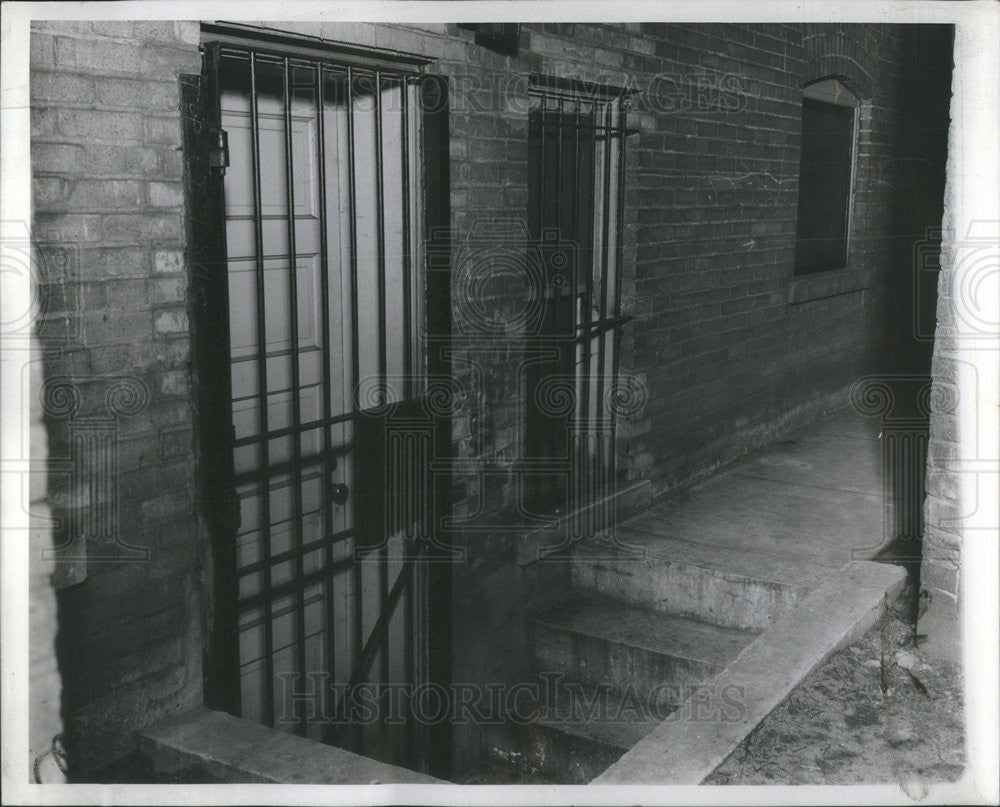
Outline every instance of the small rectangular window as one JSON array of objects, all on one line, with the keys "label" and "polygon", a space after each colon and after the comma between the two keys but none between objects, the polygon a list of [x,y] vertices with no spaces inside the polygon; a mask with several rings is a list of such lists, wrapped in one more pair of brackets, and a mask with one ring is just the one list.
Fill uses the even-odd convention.
[{"label": "small rectangular window", "polygon": [[855,107],[806,97],[803,102],[801,152],[795,260],[795,275],[801,275],[846,267],[847,263],[855,132]]}]

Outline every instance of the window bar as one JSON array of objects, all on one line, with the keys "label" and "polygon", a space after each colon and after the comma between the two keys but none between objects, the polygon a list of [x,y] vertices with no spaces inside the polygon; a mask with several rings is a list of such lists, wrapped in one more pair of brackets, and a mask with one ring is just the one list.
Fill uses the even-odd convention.
[{"label": "window bar", "polygon": [[[618,104],[619,132],[617,139],[618,173],[617,193],[615,278],[613,315],[616,319],[621,317],[621,300],[623,260],[625,161],[627,114],[623,100],[619,99]],[[611,441],[609,463],[609,477],[611,489],[608,493],[613,493],[616,485],[617,461],[617,417],[613,417],[611,427]],[[613,331],[612,354],[612,381],[617,379],[619,368],[619,357],[621,334],[620,326]],[[608,528],[613,528],[616,504],[612,503],[610,507]]]},{"label": "window bar", "polygon": [[[295,216],[293,137],[292,128],[292,80],[289,60],[286,56],[283,61],[286,194],[287,216],[287,240],[289,275],[289,301],[292,425],[296,432],[292,437],[293,467],[292,501],[293,507],[292,530],[294,545],[297,551],[295,559],[295,578],[298,583],[295,590],[296,610],[296,665],[303,684],[306,673],[304,559],[301,551],[303,538],[301,451],[301,432],[298,304],[296,227]],[[306,711],[299,708],[298,733],[304,735],[306,730]]]},{"label": "window bar", "polygon": [[[581,440],[585,438],[589,414],[591,357],[591,311],[593,290],[592,286],[593,268],[591,247],[591,259],[586,266],[583,294],[579,302],[581,322],[580,327],[581,373],[579,419],[577,426]],[[580,141],[581,121],[583,112],[581,100],[578,104],[574,128],[574,220],[580,221],[580,179],[583,174],[580,163]],[[580,254],[583,244],[579,243],[577,253],[577,260],[583,264],[586,254]],[[579,276],[581,267],[574,267],[575,279]],[[591,115],[595,114],[592,107]],[[586,161],[583,168],[587,168]]]},{"label": "window bar", "polygon": [[[386,405],[390,399],[387,371],[387,323],[385,247],[385,197],[383,164],[384,148],[382,89],[382,71],[375,71],[375,170],[377,262],[379,328],[378,333],[378,367],[380,386],[386,398],[381,402]],[[381,536],[378,566],[378,582],[380,611],[385,608],[388,591],[388,532]],[[380,654],[380,684],[387,684],[389,675],[388,644],[387,640],[382,646]],[[383,491],[397,489],[384,484],[387,480],[383,474]]]},{"label": "window bar", "polygon": [[[359,407],[360,381],[358,302],[357,250],[356,191],[355,143],[353,97],[354,72],[352,66],[347,66],[346,84],[348,177],[349,209],[352,356],[352,413],[356,414]],[[362,569],[358,561],[357,536],[354,540],[354,561],[352,568],[354,599],[352,616],[351,668],[357,665],[363,645],[362,624]],[[358,723],[352,723],[352,738],[353,750],[361,753],[363,740],[362,726]],[[348,689],[343,700],[345,707],[349,704],[351,696]],[[352,508],[352,518],[356,517],[356,508]]]},{"label": "window bar", "polygon": [[[295,433],[295,428],[288,427],[237,439],[233,444],[236,447],[240,447],[278,439]],[[303,431],[308,431],[342,423],[353,420],[353,413],[346,413],[303,423],[299,428]]]},{"label": "window bar", "polygon": [[[301,552],[293,548],[274,555],[271,561],[260,560],[242,567],[238,573],[241,578],[261,570],[267,564],[275,565],[293,559],[296,554],[304,554],[336,544],[348,538],[354,533],[350,530],[345,530],[304,543]],[[241,608],[245,608],[245,601],[241,600]]]},{"label": "window bar", "polygon": [[[590,299],[592,292],[592,267],[588,267],[582,296],[577,304],[580,309],[580,334],[585,338],[581,340],[581,399],[579,403],[579,429],[585,428],[589,410],[589,397],[587,377],[589,373],[590,357]],[[574,148],[573,199],[574,221],[580,221],[580,179],[581,175],[580,156],[580,120],[583,112],[582,101],[577,103],[577,111],[574,117]],[[577,243],[576,258],[580,265],[574,265],[574,290],[583,264],[582,244]]]},{"label": "window bar", "polygon": [[[546,156],[546,127],[547,99],[544,95],[540,97],[539,124],[540,128],[538,154],[539,198],[537,218],[537,232],[528,234],[538,239],[536,246],[540,248],[544,242],[544,231],[546,227],[546,213],[547,179],[545,170]],[[542,408],[535,403],[537,390],[528,390],[528,399],[534,427],[528,437],[531,442],[539,441],[541,451],[537,448],[531,449],[535,461],[550,462],[553,446],[550,436],[544,430],[539,428],[542,417]],[[549,509],[553,504],[553,480],[548,473],[541,476],[540,495],[534,496],[536,509]],[[543,273],[542,280],[542,287],[538,290],[542,297],[541,302],[542,319],[539,324],[543,334],[551,330],[549,306],[546,285],[547,278]],[[536,383],[541,384],[545,377],[547,360],[545,354],[548,342],[541,351],[539,371],[535,377]],[[544,274],[544,252],[541,252],[542,270]]]},{"label": "window bar", "polygon": [[[250,49],[249,55],[251,118],[251,141],[253,184],[255,263],[257,306],[256,318],[258,357],[258,390],[261,432],[268,433],[268,407],[266,348],[265,287],[263,245],[259,119],[258,111],[256,72],[256,52]],[[264,633],[265,691],[265,724],[274,727],[273,613],[271,565],[269,561],[263,571],[263,590],[267,596],[262,600],[265,612]],[[262,553],[264,558],[270,561],[271,553],[270,479],[262,480],[262,494],[260,498]],[[261,465],[266,468],[269,464],[269,441],[260,442],[261,450]]]},{"label": "window bar", "polygon": [[[605,108],[606,127],[603,137],[603,145],[601,222],[602,234],[601,249],[600,300],[599,315],[602,320],[607,319],[607,287],[609,260],[609,251],[608,244],[609,234],[610,186],[611,168],[610,163],[611,151],[610,147],[611,105],[606,103]],[[599,336],[598,351],[598,363],[596,409],[595,413],[599,419],[604,419],[603,396],[605,382],[604,375],[606,356],[606,337],[604,332]]]},{"label": "window bar", "polygon": [[[553,245],[557,248],[563,241],[562,197],[563,193],[562,176],[562,138],[564,125],[563,116],[563,98],[556,98],[555,117],[555,179],[553,191],[555,206],[554,216],[556,237]],[[568,514],[573,512],[572,501],[574,497],[572,464],[574,455],[573,436],[569,428],[565,428],[565,455],[568,461],[565,500],[558,503]],[[553,327],[556,334],[562,333],[564,316],[562,294],[563,290],[552,277],[552,287]],[[557,354],[556,363],[557,372],[565,372],[564,353],[566,347],[557,340],[554,346]],[[560,425],[567,427],[571,425],[571,420]],[[571,293],[571,289],[566,289],[566,293]],[[560,450],[564,443],[560,440]]]},{"label": "window bar", "polygon": [[[557,101],[556,114],[556,158],[554,195],[555,207],[556,243],[562,243],[562,159],[563,101],[560,97]],[[559,328],[561,322],[561,305],[558,299],[561,291],[558,285],[554,285],[553,294],[553,303],[555,307],[556,327],[556,333],[560,333]]]},{"label": "window bar", "polygon": [[404,342],[403,365],[403,400],[409,400],[413,395],[413,385],[411,377],[413,370],[413,362],[411,338],[412,321],[411,302],[411,277],[412,267],[410,223],[409,128],[409,103],[410,83],[407,76],[400,76],[401,113],[401,179],[402,201],[402,252],[403,338]]},{"label": "window bar", "polygon": [[[414,371],[412,335],[411,286],[412,263],[410,217],[410,173],[409,154],[410,138],[409,117],[411,84],[409,78],[405,76],[401,78],[401,150],[402,223],[403,255],[404,380],[404,397],[408,400],[414,396],[415,386],[411,377]],[[404,638],[403,658],[405,691],[411,699],[416,684],[414,635],[414,604],[415,574],[405,594],[403,622]],[[405,721],[405,743],[408,766],[415,768],[418,763],[416,730],[411,700],[406,705],[410,709]],[[404,556],[409,556],[412,547],[404,541]]]},{"label": "window bar", "polygon": [[[414,594],[416,586],[414,573],[405,596],[404,605],[404,691],[408,693],[407,697],[412,698],[416,683],[415,679],[414,660],[415,653],[414,644]],[[405,725],[406,749],[409,764],[412,768],[417,764],[416,749],[416,739],[412,701],[405,705],[410,706]],[[405,545],[404,562],[410,562],[409,557],[412,550],[410,545]]]},{"label": "window bar", "polygon": [[[323,529],[325,534],[333,535],[332,469],[331,460],[332,430],[329,420],[332,415],[332,372],[328,240],[325,132],[325,83],[323,66],[318,61],[315,65],[316,77],[316,98],[319,193],[320,258],[323,355],[322,361],[323,395],[323,415],[327,423],[323,428],[323,481],[322,485],[323,507]],[[324,579],[326,629],[324,633],[326,672],[332,679],[335,673],[335,632],[334,541],[326,545],[324,565],[329,572]]]}]

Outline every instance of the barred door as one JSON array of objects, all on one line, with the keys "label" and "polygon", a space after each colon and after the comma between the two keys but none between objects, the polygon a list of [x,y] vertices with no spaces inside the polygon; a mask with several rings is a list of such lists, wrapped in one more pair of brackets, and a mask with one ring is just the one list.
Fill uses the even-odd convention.
[{"label": "barred door", "polygon": [[[426,314],[421,277],[423,235],[422,138],[418,74],[409,67],[364,64],[226,41],[206,44],[199,139],[209,167],[217,169],[218,201],[206,224],[221,232],[215,251],[222,266],[203,265],[205,305],[222,303],[215,367],[226,379],[209,379],[223,434],[201,442],[227,446],[206,464],[215,470],[215,510],[230,512],[228,521],[216,517],[215,541],[231,547],[215,558],[232,569],[229,594],[235,601],[228,652],[232,687],[226,706],[250,719],[396,763],[427,769],[409,699],[414,689],[431,677],[427,566],[418,560],[432,529],[430,473],[439,418],[423,404],[427,365],[421,338]],[[214,366],[202,344],[199,374]]]}]

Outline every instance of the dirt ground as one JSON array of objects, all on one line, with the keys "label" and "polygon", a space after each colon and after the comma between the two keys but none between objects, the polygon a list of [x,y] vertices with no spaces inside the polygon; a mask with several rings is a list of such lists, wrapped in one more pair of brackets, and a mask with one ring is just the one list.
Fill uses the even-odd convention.
[{"label": "dirt ground", "polygon": [[912,604],[912,590],[903,595],[874,629],[854,644],[835,654],[796,688],[709,777],[705,784],[868,784],[899,783],[910,796],[920,797],[923,783],[958,780],[965,767],[964,715],[960,671],[956,665],[926,659],[914,644],[912,620],[906,617]]}]

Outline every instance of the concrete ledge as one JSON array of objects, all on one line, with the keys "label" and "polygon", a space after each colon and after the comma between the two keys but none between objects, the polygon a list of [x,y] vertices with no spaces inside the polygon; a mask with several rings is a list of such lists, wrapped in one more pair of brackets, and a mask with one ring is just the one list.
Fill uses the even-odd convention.
[{"label": "concrete ledge", "polygon": [[730,665],[679,706],[678,710],[594,780],[592,784],[700,784],[775,707],[813,670],[837,650],[855,641],[875,624],[883,612],[885,602],[894,600],[903,586],[906,572],[900,567],[867,561],[850,562],[742,651]]},{"label": "concrete ledge", "polygon": [[788,304],[797,304],[866,290],[867,286],[857,277],[855,271],[844,269],[826,271],[794,278],[789,284],[787,300]]},{"label": "concrete ledge", "polygon": [[546,559],[564,560],[570,547],[581,539],[570,536],[570,526],[573,521],[585,518],[588,511],[600,508],[614,508],[614,518],[619,521],[629,518],[637,511],[648,505],[652,497],[653,488],[650,480],[641,480],[625,487],[591,505],[581,508],[554,521],[549,527],[530,530],[517,537],[515,547],[518,566],[527,566]]},{"label": "concrete ledge", "polygon": [[139,752],[149,758],[157,775],[168,776],[191,772],[198,782],[207,777],[220,782],[235,783],[326,784],[380,784],[399,783],[448,784],[436,778],[355,754],[220,712],[199,708],[178,717],[158,723],[142,732],[139,739]]}]

